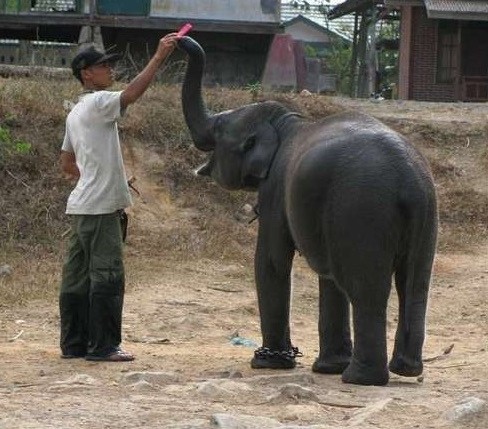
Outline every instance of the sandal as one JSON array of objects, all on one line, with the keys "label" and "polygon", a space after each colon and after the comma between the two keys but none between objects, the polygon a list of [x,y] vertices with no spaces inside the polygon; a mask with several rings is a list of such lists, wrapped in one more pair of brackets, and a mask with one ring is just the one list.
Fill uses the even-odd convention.
[{"label": "sandal", "polygon": [[89,361],[95,361],[116,362],[125,362],[132,361],[136,358],[132,354],[121,349],[116,349],[116,350],[104,356],[88,355],[84,358]]}]

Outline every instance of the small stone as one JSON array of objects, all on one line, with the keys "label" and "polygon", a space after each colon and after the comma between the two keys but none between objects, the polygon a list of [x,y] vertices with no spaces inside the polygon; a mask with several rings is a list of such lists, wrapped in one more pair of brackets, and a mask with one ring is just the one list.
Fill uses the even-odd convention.
[{"label": "small stone", "polygon": [[13,269],[8,265],[0,265],[0,277],[5,277],[9,276],[13,273]]},{"label": "small stone", "polygon": [[98,385],[100,384],[99,380],[96,379],[86,374],[76,374],[66,380],[57,382],[54,384],[76,385]]},{"label": "small stone", "polygon": [[457,405],[446,413],[446,418],[453,421],[459,420],[469,416],[480,412],[486,408],[486,401],[476,397],[468,397],[463,400]]},{"label": "small stone", "polygon": [[157,390],[155,386],[152,384],[144,380],[141,380],[131,385],[131,389],[141,391],[152,391]]},{"label": "small stone", "polygon": [[240,429],[244,428],[249,429],[260,429],[265,428],[270,429],[279,427],[283,425],[277,420],[261,416],[251,415],[238,415],[219,413],[212,416],[213,423],[219,428],[224,429]]},{"label": "small stone", "polygon": [[122,380],[125,384],[132,384],[144,381],[151,384],[158,385],[163,385],[175,383],[179,382],[180,378],[177,374],[168,372],[130,372],[123,375]]},{"label": "small stone", "polygon": [[268,401],[272,403],[285,402],[290,399],[296,402],[305,400],[306,401],[310,401],[319,402],[317,395],[310,389],[301,386],[296,384],[289,383],[285,385],[281,388],[279,393],[268,398]]},{"label": "small stone", "polygon": [[243,375],[241,371],[235,370],[236,371],[231,371],[228,377],[228,378],[232,379],[239,378],[243,378]]},{"label": "small stone", "polygon": [[230,380],[213,380],[201,383],[197,386],[197,391],[204,396],[215,398],[222,398],[232,396],[236,396],[252,392],[252,390],[246,383],[238,382]]},{"label": "small stone", "polygon": [[250,213],[254,211],[253,206],[247,203],[245,204],[244,204],[243,208],[242,208],[245,213]]}]

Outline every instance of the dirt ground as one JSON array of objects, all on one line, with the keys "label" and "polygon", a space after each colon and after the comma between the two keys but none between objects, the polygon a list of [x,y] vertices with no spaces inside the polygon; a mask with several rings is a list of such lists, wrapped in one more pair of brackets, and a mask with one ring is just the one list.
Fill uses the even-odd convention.
[{"label": "dirt ground", "polygon": [[[82,360],[63,360],[58,357],[59,321],[56,302],[34,302],[0,311],[0,428],[242,428],[484,428],[488,428],[488,242],[483,240],[462,251],[447,249],[437,253],[430,297],[426,341],[424,350],[425,368],[423,377],[408,379],[391,374],[390,383],[385,387],[344,385],[338,376],[317,375],[310,370],[318,351],[317,320],[318,287],[316,278],[300,257],[296,258],[293,276],[292,339],[304,354],[296,369],[288,371],[251,370],[249,364],[254,348],[261,344],[252,268],[247,262],[219,260],[176,261],[163,255],[141,258],[130,241],[144,238],[132,236],[127,244],[126,261],[128,280],[124,318],[124,347],[136,354],[137,360],[129,363],[95,363]],[[460,129],[467,123],[487,123],[488,107],[484,105],[441,104],[336,100],[351,107],[365,110],[381,118],[400,120],[432,119]],[[147,200],[146,206],[137,202],[131,213],[141,230],[150,235],[157,223],[164,230],[164,222],[154,214],[165,205],[171,204],[160,189],[143,177],[139,177],[139,188]],[[452,153],[472,176],[481,191],[488,192],[488,174],[476,175],[469,167],[476,155],[474,151],[469,157]],[[388,321],[388,347],[391,354],[396,323],[396,297],[392,293]],[[476,150],[467,141],[463,151]]]}]

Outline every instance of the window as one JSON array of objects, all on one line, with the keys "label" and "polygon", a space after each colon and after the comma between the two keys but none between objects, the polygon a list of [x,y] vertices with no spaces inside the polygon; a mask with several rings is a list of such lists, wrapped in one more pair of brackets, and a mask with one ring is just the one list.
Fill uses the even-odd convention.
[{"label": "window", "polygon": [[449,83],[453,82],[458,72],[459,62],[458,26],[456,21],[448,21],[440,20],[438,26],[437,64],[437,83]]}]

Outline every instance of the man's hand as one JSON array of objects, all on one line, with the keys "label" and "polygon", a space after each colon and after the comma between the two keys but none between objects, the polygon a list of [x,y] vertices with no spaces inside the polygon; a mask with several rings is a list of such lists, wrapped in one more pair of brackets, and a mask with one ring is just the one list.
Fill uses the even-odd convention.
[{"label": "man's hand", "polygon": [[179,38],[177,33],[170,33],[161,38],[159,42],[157,50],[154,57],[161,59],[161,62],[165,60],[173,51],[176,46],[177,42]]},{"label": "man's hand", "polygon": [[75,154],[71,152],[61,151],[60,160],[61,168],[63,175],[63,177],[69,180],[78,180],[80,176],[80,173],[78,168],[76,162]]},{"label": "man's hand", "polygon": [[173,51],[176,45],[178,38],[177,33],[169,33],[160,39],[156,53],[154,55],[144,69],[133,79],[122,93],[120,98],[121,108],[123,110],[130,104],[134,103],[147,89],[154,77],[160,66]]}]

